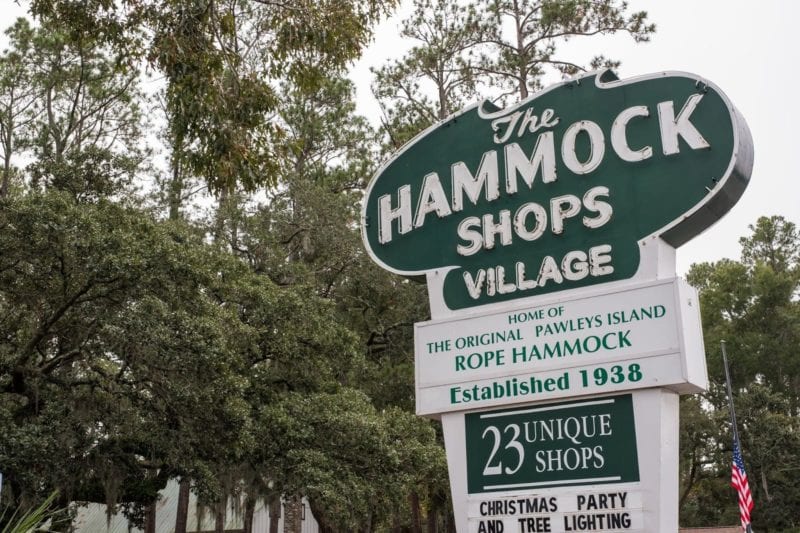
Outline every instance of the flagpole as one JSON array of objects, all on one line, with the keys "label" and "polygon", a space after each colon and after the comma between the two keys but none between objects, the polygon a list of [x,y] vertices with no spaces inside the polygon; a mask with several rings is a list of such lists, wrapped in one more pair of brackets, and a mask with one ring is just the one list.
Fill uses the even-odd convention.
[{"label": "flagpole", "polygon": [[[727,359],[726,348],[726,344],[725,340],[721,340],[721,349],[723,357],[723,362],[725,373],[727,394],[729,402],[729,407],[734,439],[737,444],[739,443],[738,429],[733,401],[731,382]],[[750,523],[748,523],[745,529],[746,533],[752,533],[752,527]]]},{"label": "flagpole", "polygon": [[726,341],[722,339],[721,344],[726,381],[727,395],[728,397],[730,414],[733,432],[733,435],[737,442],[739,441],[738,434],[738,428],[735,413],[733,402],[731,383],[726,351]]}]

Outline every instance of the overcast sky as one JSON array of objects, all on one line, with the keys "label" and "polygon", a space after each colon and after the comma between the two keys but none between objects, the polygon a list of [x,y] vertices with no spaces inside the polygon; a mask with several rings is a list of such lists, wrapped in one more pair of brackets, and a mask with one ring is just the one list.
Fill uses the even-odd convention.
[{"label": "overcast sky", "polygon": [[[703,77],[716,84],[742,113],[751,130],[755,151],[755,164],[750,184],[737,205],[717,224],[679,249],[677,256],[677,271],[684,275],[692,263],[739,257],[738,238],[749,233],[747,226],[763,215],[782,215],[795,223],[800,223],[800,171],[793,162],[800,153],[800,132],[794,131],[800,124],[800,105],[792,99],[793,89],[800,79],[797,69],[800,64],[800,32],[795,24],[800,18],[800,2],[793,0],[671,0],[667,1],[628,0],[632,10],[648,10],[650,19],[657,24],[657,32],[650,43],[636,44],[629,37],[593,38],[569,43],[575,59],[584,60],[599,52],[623,62],[617,74],[622,78],[666,70],[687,71]],[[380,66],[390,57],[397,57],[406,46],[398,37],[397,24],[410,9],[406,1],[399,14],[379,27],[374,43],[351,72],[358,85],[359,106],[362,113],[374,117],[379,114],[369,89],[369,65]]]}]

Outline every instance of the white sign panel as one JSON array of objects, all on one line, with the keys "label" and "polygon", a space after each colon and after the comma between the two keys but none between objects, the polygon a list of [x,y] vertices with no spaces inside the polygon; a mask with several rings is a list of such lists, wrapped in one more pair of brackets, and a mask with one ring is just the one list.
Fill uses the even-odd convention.
[{"label": "white sign panel", "polygon": [[644,522],[642,504],[642,493],[638,490],[630,490],[623,485],[607,491],[580,491],[560,492],[556,491],[499,498],[471,498],[468,503],[468,533],[486,533],[491,532],[514,533],[593,531],[643,531]]},{"label": "white sign panel", "polygon": [[671,387],[680,392],[695,392],[706,387],[705,359],[696,291],[678,278],[632,286],[598,296],[556,300],[481,316],[417,323],[415,329],[415,352],[418,414],[427,414],[659,386]]}]

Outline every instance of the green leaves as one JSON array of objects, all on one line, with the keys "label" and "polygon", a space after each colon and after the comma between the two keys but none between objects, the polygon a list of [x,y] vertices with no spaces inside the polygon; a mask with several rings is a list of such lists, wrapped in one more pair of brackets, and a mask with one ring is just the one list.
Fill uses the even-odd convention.
[{"label": "green leaves", "polygon": [[375,78],[371,89],[384,110],[383,127],[389,139],[387,151],[392,152],[398,149],[415,135],[437,121],[443,119],[476,98],[481,66],[476,63],[476,48],[483,41],[485,29],[480,20],[480,15],[472,5],[464,5],[448,0],[422,0],[414,3],[416,9],[403,23],[401,34],[414,44],[410,51],[402,58],[373,71]]},{"label": "green leaves", "polygon": [[800,342],[800,306],[797,300],[800,266],[797,254],[799,242],[795,225],[780,216],[760,217],[750,228],[751,234],[740,239],[742,246],[742,261],[725,260],[693,265],[686,278],[699,289],[707,355],[712,387],[701,402],[688,401],[696,406],[686,419],[682,410],[682,455],[685,503],[681,511],[684,525],[709,525],[736,521],[737,511],[728,488],[731,434],[719,341],[726,341],[736,411],[746,468],[755,499],[754,527],[785,529],[797,528],[799,494],[795,481],[800,447],[797,430],[800,413],[800,367],[797,347]]},{"label": "green leaves", "polygon": [[262,441],[266,464],[274,465],[272,470],[277,473],[276,483],[279,489],[291,494],[300,493],[308,496],[315,508],[315,513],[327,526],[343,530],[354,530],[381,513],[382,509],[400,504],[412,482],[445,472],[442,449],[436,445],[434,432],[427,422],[399,410],[377,411],[365,394],[346,388],[334,393],[304,395],[290,394],[261,413],[260,426],[269,432]]},{"label": "green leaves", "polygon": [[741,239],[743,246],[741,262],[724,260],[717,263],[693,265],[687,279],[700,290],[702,315],[706,338],[706,346],[710,354],[710,370],[720,381],[723,375],[719,355],[713,348],[723,339],[727,341],[731,352],[744,355],[732,361],[732,371],[735,385],[742,387],[762,375],[776,391],[788,393],[796,406],[800,390],[794,382],[800,370],[794,348],[800,340],[800,310],[795,299],[800,281],[796,251],[798,240],[794,224],[779,216],[762,217],[752,229],[752,235]]},{"label": "green leaves", "polygon": [[[239,186],[250,193],[261,186],[274,187],[285,168],[285,132],[274,116],[284,106],[275,87],[283,80],[302,90],[314,91],[329,73],[339,71],[358,55],[369,39],[371,24],[394,3],[361,0],[326,2],[304,0],[287,5],[264,2],[212,3],[205,8],[172,2],[162,7],[158,16],[151,21],[157,29],[150,55],[168,78],[167,107],[177,157],[206,181],[213,192],[232,191]],[[339,21],[333,27],[327,22],[332,19]]]},{"label": "green leaves", "polygon": [[[593,1],[587,0],[500,0],[485,2],[487,11],[496,21],[490,29],[489,42],[493,44],[493,49],[482,56],[486,71],[511,94],[515,93],[519,99],[526,99],[531,92],[542,88],[542,79],[549,68],[566,75],[574,75],[587,69],[580,60],[560,55],[559,47],[570,39],[595,36],[601,34],[627,33],[637,42],[646,42],[655,31],[655,25],[648,22],[646,12],[629,13],[627,3],[614,0]],[[591,60],[592,68],[616,68],[620,63],[599,55]],[[503,29],[509,24],[514,28],[510,33]]]},{"label": "green leaves", "polygon": [[13,186],[21,186],[20,160],[31,164],[27,170],[35,187],[49,187],[68,191],[76,198],[86,201],[96,201],[99,196],[108,196],[131,190],[130,182],[141,170],[147,151],[142,140],[141,93],[138,86],[138,75],[95,36],[67,31],[45,19],[35,28],[21,18],[8,31],[11,47],[0,55],[0,149],[3,155],[2,188],[0,196],[6,196]]},{"label": "green leaves", "polygon": [[742,237],[739,242],[742,246],[742,259],[744,264],[751,265],[763,263],[777,273],[787,273],[798,268],[800,264],[800,235],[795,225],[784,218],[779,216],[765,217],[761,216],[754,225],[748,225],[752,233],[751,237]]},{"label": "green leaves", "polygon": [[[44,523],[57,517],[56,513],[52,508],[58,493],[53,491],[40,505],[17,516],[19,509],[6,521],[4,516],[0,516],[0,522],[6,522],[6,525],[2,528],[2,533],[28,533],[42,527]],[[56,525],[59,520],[55,520],[51,525]]]},{"label": "green leaves", "polygon": [[[106,501],[97,488],[115,480],[122,487],[115,498],[147,504],[160,487],[150,472],[190,472],[199,477],[223,464],[239,463],[253,450],[251,411],[286,390],[313,390],[331,386],[345,370],[355,348],[353,336],[333,319],[332,307],[301,288],[279,288],[227,254],[203,243],[201,237],[179,226],[152,222],[144,213],[101,201],[96,204],[78,204],[62,194],[34,195],[4,205],[0,219],[0,314],[5,332],[0,346],[0,364],[6,377],[0,383],[0,404],[8,429],[0,441],[5,474],[26,494],[43,482],[63,489],[78,499]],[[83,470],[66,476],[63,468]],[[145,491],[134,487],[150,483]]]}]

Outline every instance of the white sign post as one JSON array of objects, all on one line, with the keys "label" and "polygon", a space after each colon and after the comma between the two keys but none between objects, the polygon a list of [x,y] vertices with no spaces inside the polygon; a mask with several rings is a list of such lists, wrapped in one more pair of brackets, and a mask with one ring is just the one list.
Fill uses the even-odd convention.
[{"label": "white sign post", "polygon": [[380,169],[367,188],[362,213],[362,237],[371,259],[391,272],[427,280],[432,321],[415,324],[416,413],[443,421],[457,533],[612,531],[678,532],[678,395],[705,390],[707,378],[697,293],[675,274],[675,249],[717,221],[735,204],[749,182],[753,161],[752,140],[746,123],[725,95],[711,83],[690,73],[664,72],[623,80],[604,70],[552,86],[506,110],[486,103],[466,109],[416,136]]},{"label": "white sign post", "polygon": [[[632,282],[601,291],[582,291],[531,300],[486,314],[443,318],[417,324],[415,330],[417,414],[442,418],[457,528],[458,533],[609,531],[677,532],[679,393],[699,392],[708,386],[697,292],[680,278]],[[624,391],[631,398],[632,416],[624,420],[601,406],[617,402]],[[628,467],[635,466],[636,475],[608,469],[614,461]],[[469,431],[470,419],[488,419],[476,430]],[[478,475],[483,484],[467,479]],[[616,439],[630,439],[628,447]]]}]

